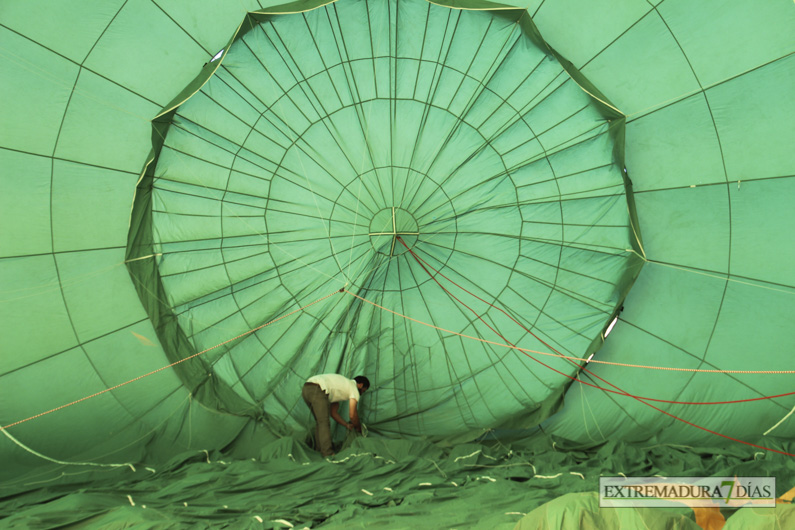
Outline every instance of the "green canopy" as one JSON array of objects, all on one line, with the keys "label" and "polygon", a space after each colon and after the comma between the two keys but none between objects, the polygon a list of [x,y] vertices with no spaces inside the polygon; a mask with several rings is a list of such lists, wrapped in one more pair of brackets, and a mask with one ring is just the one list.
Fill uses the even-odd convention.
[{"label": "green canopy", "polygon": [[[687,447],[678,462],[701,455],[772,459],[756,473],[779,474],[783,494],[793,483],[795,307],[795,156],[795,5],[783,0],[756,2],[701,0],[599,2],[564,0],[498,4],[480,0],[358,0],[275,2],[108,0],[78,2],[4,2],[0,7],[0,216],[0,319],[3,337],[0,358],[0,497],[40,491],[45,483],[64,488],[1,510],[2,517],[88,484],[152,484],[183,489],[191,465],[229,460],[237,475],[295,476],[312,416],[301,398],[301,385],[314,373],[366,374],[374,385],[360,404],[368,438],[351,441],[350,454],[380,455],[400,468],[377,473],[416,476],[432,471],[399,464],[405,455],[423,458],[452,481],[475,480],[470,468],[440,464],[484,448],[469,443],[495,443],[506,451],[486,453],[512,467],[512,451],[526,450],[523,463],[562,450],[561,470],[578,472],[579,454],[615,446],[640,473],[650,458],[661,473],[672,470],[638,447]],[[542,502],[593,487],[587,482],[548,490],[491,521],[485,504],[475,525],[513,524]],[[400,525],[374,507],[404,502],[414,492],[371,502],[374,523]],[[305,459],[323,488],[338,482],[309,451]],[[737,473],[739,469],[700,463],[679,473]],[[606,463],[589,468],[588,479],[625,470]],[[292,521],[317,524],[335,512],[329,508]],[[477,511],[461,492],[456,510]],[[113,509],[93,499],[92,517]],[[371,478],[371,466],[347,471]]]}]

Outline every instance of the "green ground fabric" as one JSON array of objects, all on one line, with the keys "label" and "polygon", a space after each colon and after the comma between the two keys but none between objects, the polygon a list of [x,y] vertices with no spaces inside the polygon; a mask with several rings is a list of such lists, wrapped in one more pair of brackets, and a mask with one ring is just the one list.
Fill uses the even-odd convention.
[{"label": "green ground fabric", "polygon": [[[698,529],[693,509],[598,509],[597,487],[600,474],[675,474],[685,472],[704,475],[784,476],[795,471],[791,459],[779,455],[748,458],[733,454],[658,445],[654,447],[609,443],[595,451],[554,450],[549,439],[512,446],[491,440],[445,448],[427,442],[356,437],[334,457],[326,461],[307,446],[288,438],[263,446],[256,457],[242,459],[228,453],[181,453],[144,481],[88,481],[77,485],[52,485],[5,501],[1,513],[10,527],[45,528],[56,526],[119,528],[134,524],[156,528],[188,527],[197,528],[299,528],[320,526],[324,528],[501,528],[505,529],[650,528]],[[774,528],[769,519],[792,517],[792,503],[773,509],[744,509],[723,510],[729,528]]]},{"label": "green ground fabric", "polygon": [[[299,394],[304,379],[317,372],[365,373],[374,384],[360,405],[370,434],[361,449],[421,458],[398,469],[364,466],[351,470],[358,483],[377,476],[431,474],[422,454],[464,483],[466,469],[449,462],[486,433],[506,444],[555,438],[537,457],[578,473],[577,453],[623,444],[615,457],[640,474],[672,466],[683,474],[746,472],[762,460],[787,490],[795,484],[789,459],[758,446],[787,451],[795,434],[794,396],[756,399],[793,392],[793,374],[741,373],[793,369],[795,296],[795,157],[795,5],[786,1],[698,0],[536,0],[517,2],[392,0],[270,1],[94,0],[76,3],[37,0],[0,2],[0,423],[0,485],[0,514],[22,526],[76,524],[89,512],[88,526],[203,524],[201,517],[252,526],[282,510],[294,522],[343,526],[356,519],[396,527],[423,515],[466,513],[469,526],[514,525],[527,512],[526,525],[575,513],[607,526],[617,522],[592,509],[593,475],[621,466],[594,463],[582,487],[574,478],[533,497],[525,508],[491,510],[488,503],[512,499],[529,480],[499,491],[486,479],[427,495],[408,489],[367,511],[358,490],[344,490],[345,502],[302,515],[285,488],[266,503],[246,496],[248,480],[290,484],[290,465],[278,456],[284,447],[300,448],[311,417]],[[212,495],[184,478],[205,465],[195,455],[213,455],[204,481],[241,480],[228,496],[237,513],[175,510],[173,505]],[[785,523],[793,514],[788,508],[731,513],[726,528]],[[679,402],[755,401],[716,405],[648,403],[621,393]],[[309,482],[337,489],[339,476],[320,470]],[[127,502],[127,490],[141,492],[151,512]],[[556,359],[556,353],[597,363]],[[547,512],[528,513],[548,500]]]}]

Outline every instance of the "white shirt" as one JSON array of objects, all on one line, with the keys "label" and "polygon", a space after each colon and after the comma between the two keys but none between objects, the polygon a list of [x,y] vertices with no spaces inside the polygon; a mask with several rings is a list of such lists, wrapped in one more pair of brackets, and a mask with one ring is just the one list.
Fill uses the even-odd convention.
[{"label": "white shirt", "polygon": [[317,383],[329,396],[329,401],[333,403],[352,399],[356,401],[360,400],[360,394],[355,381],[338,374],[322,374],[311,377],[306,381],[309,383]]}]

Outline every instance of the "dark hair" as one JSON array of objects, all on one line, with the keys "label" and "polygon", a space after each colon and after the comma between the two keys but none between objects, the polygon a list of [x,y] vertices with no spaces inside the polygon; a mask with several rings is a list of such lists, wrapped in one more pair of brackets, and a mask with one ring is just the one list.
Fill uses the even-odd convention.
[{"label": "dark hair", "polygon": [[365,376],[359,375],[354,378],[354,380],[357,384],[360,383],[362,384],[364,389],[369,389],[370,385],[369,379]]}]

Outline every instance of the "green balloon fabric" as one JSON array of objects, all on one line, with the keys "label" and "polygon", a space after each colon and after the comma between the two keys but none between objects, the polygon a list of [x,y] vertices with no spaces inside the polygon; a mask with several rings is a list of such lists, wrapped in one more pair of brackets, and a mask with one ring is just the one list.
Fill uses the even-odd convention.
[{"label": "green balloon fabric", "polygon": [[[340,482],[337,472],[414,477],[432,472],[474,485],[475,469],[445,463],[478,450],[494,455],[511,486],[488,497],[513,496],[515,508],[463,507],[483,489],[433,491],[426,496],[411,489],[363,503],[359,489],[345,490],[345,502],[291,515],[293,523],[346,525],[358,517],[399,526],[399,506],[437,502],[468,514],[472,525],[535,525],[547,512],[519,520],[547,500],[550,522],[568,509],[591,513],[591,502],[562,494],[593,491],[593,476],[629,469],[604,458],[587,469],[588,483],[521,497],[512,453],[489,453],[477,443],[514,444],[526,463],[564,452],[559,470],[578,473],[582,461],[613,445],[639,471],[650,458],[666,474],[699,453],[734,459],[728,468],[693,464],[691,471],[734,473],[765,459],[756,472],[780,475],[782,493],[792,487],[791,442],[795,436],[792,316],[795,312],[795,179],[795,10],[791,2],[629,0],[618,5],[601,1],[369,0],[241,2],[122,0],[65,3],[43,0],[0,4],[0,217],[0,394],[1,514],[29,527],[78,523],[81,506],[108,527],[132,518],[156,527],[159,515],[141,514],[122,487],[159,488],[170,504],[204,498],[209,511],[163,515],[176,526],[210,518],[244,524],[194,491],[188,476],[207,461],[209,477],[223,477],[226,458],[234,468],[233,491],[258,472],[288,482],[312,418],[299,393],[304,380],[315,373],[365,374],[374,384],[360,404],[369,435],[339,454],[393,455],[394,468],[311,462],[312,479],[329,488]],[[16,513],[73,491],[77,482],[94,492]],[[261,516],[240,504],[236,509],[252,527]],[[113,502],[90,485],[116,484]],[[397,463],[405,452],[433,466]],[[652,457],[643,447],[667,448]],[[594,524],[615,524],[597,513]]]}]

